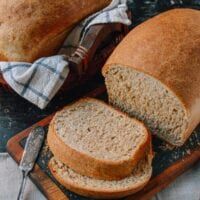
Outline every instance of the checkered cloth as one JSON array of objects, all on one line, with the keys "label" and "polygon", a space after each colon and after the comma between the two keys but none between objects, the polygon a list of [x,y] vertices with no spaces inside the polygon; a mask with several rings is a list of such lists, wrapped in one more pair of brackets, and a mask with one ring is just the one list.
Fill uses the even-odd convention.
[{"label": "checkered cloth", "polygon": [[0,62],[0,70],[4,78],[11,88],[17,92],[20,95],[37,106],[42,109],[45,108],[57,92],[64,82],[68,75],[70,70],[68,66],[67,56],[66,55],[70,56],[77,48],[79,44],[84,38],[85,34],[92,25],[104,23],[122,23],[128,25],[131,23],[126,13],[127,9],[127,0],[113,0],[109,6],[99,12],[92,15],[83,21],[76,27],[72,31],[68,36],[62,47],[56,56],[46,57],[37,60],[33,63],[17,62]]}]

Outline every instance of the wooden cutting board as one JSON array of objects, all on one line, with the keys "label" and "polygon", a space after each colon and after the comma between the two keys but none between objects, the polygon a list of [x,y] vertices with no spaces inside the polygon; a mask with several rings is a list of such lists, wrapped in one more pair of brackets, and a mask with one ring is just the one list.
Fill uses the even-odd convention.
[{"label": "wooden cutting board", "polygon": [[[155,157],[153,161],[153,174],[151,180],[143,190],[131,196],[123,198],[127,200],[132,199],[141,200],[145,200],[149,199],[157,193],[166,187],[180,175],[188,169],[194,164],[200,160],[200,125],[194,132],[190,138],[184,146],[178,148],[174,148],[154,136],[153,137],[153,148],[155,153]],[[83,200],[88,198],[82,197],[71,192],[67,190],[56,181],[52,176],[49,170],[47,165],[52,155],[45,141],[33,171],[29,175],[31,179],[37,186],[46,197],[51,200],[62,200],[66,199],[75,200]],[[17,163],[19,163],[22,155],[27,136],[29,135],[30,131],[35,125],[18,134],[9,140],[7,145],[7,149],[9,153]],[[96,89],[86,96],[95,97],[107,101],[107,97],[105,91],[105,87],[103,86]],[[52,114],[36,124],[44,127],[45,131],[48,132],[48,126],[54,114]]]}]

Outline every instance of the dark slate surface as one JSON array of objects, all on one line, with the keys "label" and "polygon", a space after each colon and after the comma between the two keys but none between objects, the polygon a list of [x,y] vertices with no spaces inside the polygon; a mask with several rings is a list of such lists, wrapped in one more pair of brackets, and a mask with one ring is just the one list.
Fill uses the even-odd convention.
[{"label": "dark slate surface", "polygon": [[[65,95],[61,97],[56,97],[48,107],[48,108],[42,111],[35,106],[28,102],[23,99],[16,94],[8,92],[4,89],[0,87],[0,152],[4,152],[6,144],[9,138],[43,118],[54,111],[59,106],[61,106],[72,100],[76,96],[82,94],[90,89],[95,87],[96,84],[103,82],[102,79],[96,78],[81,89],[76,88],[73,93],[69,92]],[[172,0],[174,1],[166,0],[148,0],[143,1],[139,0],[130,0],[129,6],[133,13],[133,17],[134,21],[133,26],[137,25],[143,21],[165,10],[176,7],[191,7],[196,9],[200,9],[200,0]],[[175,4],[171,3],[175,2]]]}]

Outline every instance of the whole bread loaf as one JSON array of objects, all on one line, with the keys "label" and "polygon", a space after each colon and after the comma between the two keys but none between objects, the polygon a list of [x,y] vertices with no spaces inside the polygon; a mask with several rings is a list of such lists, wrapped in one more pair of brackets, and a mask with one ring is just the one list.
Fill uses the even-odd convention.
[{"label": "whole bread loaf", "polygon": [[105,7],[112,0],[72,0],[23,0],[0,0],[0,61],[22,61],[31,62],[38,58],[51,55],[56,53],[66,36],[66,35],[73,25],[88,15],[93,13]]},{"label": "whole bread loaf", "polygon": [[161,14],[145,22],[132,30],[116,49],[107,62],[103,69],[103,73],[105,80],[109,96],[109,101],[114,105],[133,116],[145,122],[153,132],[171,144],[180,146],[185,142],[200,121],[200,11],[189,9],[174,9]]},{"label": "whole bread loaf", "polygon": [[49,147],[56,158],[78,173],[97,179],[110,180],[116,180],[121,179],[130,175],[133,169],[141,159],[145,157],[147,153],[151,150],[151,138],[145,126],[137,120],[133,119],[98,100],[90,98],[84,98],[71,105],[67,106],[55,115],[50,125],[47,138]]}]

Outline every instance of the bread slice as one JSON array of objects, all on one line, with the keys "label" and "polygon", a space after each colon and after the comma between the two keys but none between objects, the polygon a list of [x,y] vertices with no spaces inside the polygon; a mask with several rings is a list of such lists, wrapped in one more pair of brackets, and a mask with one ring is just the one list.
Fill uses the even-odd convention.
[{"label": "bread slice", "polygon": [[75,171],[80,174],[99,179],[110,180],[118,180],[130,175],[133,169],[141,159],[145,156],[147,151],[151,148],[151,138],[145,126],[138,121],[118,111],[101,101],[90,98],[86,98],[80,100],[73,104],[66,107],[55,115],[49,127],[48,137],[47,138],[49,146],[55,157]]},{"label": "bread slice", "polygon": [[124,197],[132,194],[142,189],[146,185],[150,178],[152,173],[151,160],[152,162],[152,156],[150,153],[148,156],[142,159],[134,169],[129,177],[122,179],[123,180],[111,181],[99,180],[87,177],[88,176],[83,176],[75,172],[61,162],[55,158],[50,159],[49,167],[52,174],[57,180],[60,183],[69,190],[84,196],[89,197],[100,199],[104,199],[115,198],[113,199]]},{"label": "bread slice", "polygon": [[161,14],[147,21],[133,29],[123,41],[119,45],[110,57],[103,69],[103,74],[105,78],[110,103],[115,106],[126,112],[131,116],[143,121],[150,129],[152,133],[156,134],[161,138],[174,145],[179,146],[183,145],[194,129],[200,123],[200,43],[200,11],[189,9],[174,9]]}]

